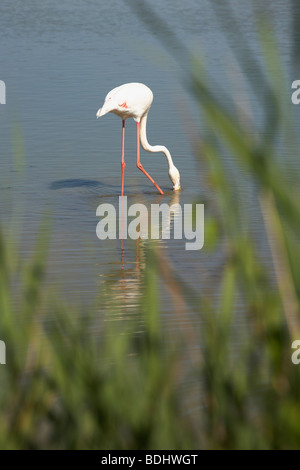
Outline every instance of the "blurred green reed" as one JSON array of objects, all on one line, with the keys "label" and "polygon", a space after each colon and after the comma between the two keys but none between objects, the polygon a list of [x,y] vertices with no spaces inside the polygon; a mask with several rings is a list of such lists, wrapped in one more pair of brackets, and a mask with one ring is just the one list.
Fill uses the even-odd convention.
[{"label": "blurred green reed", "polygon": [[[206,122],[205,132],[193,142],[199,165],[205,175],[205,184],[213,195],[214,210],[207,213],[205,223],[205,249],[212,254],[222,246],[223,258],[214,290],[216,296],[200,294],[184,283],[163,250],[151,245],[145,249],[141,317],[120,320],[118,305],[103,300],[110,292],[108,287],[83,315],[44,286],[43,281],[47,266],[47,247],[50,229],[42,231],[32,262],[26,264],[14,252],[12,243],[0,231],[0,334],[7,347],[7,365],[1,367],[0,410],[0,448],[8,449],[298,449],[300,445],[299,367],[291,362],[291,341],[300,338],[300,251],[297,239],[300,227],[299,189],[296,180],[288,179],[280,163],[279,140],[296,139],[287,103],[279,97],[278,86],[289,88],[277,52],[276,40],[269,25],[261,22],[258,26],[264,59],[261,66],[250,51],[246,58],[242,56],[238,45],[232,50],[245,77],[245,63],[250,61],[259,79],[259,88],[253,79],[249,84],[260,99],[264,118],[261,128],[257,128],[254,119],[224,104],[223,95],[216,94],[202,61],[190,54],[190,73],[183,80],[199,104],[199,109]],[[252,220],[246,220],[240,190],[233,173],[241,170],[257,193],[257,210],[261,212],[273,268],[261,259],[258,241],[254,239],[249,228]],[[143,21],[154,19],[161,37],[170,54],[177,60],[187,52],[174,34],[145,2],[133,2]],[[175,313],[186,320],[185,327],[180,334],[162,327],[159,297],[161,285],[168,292]],[[235,322],[241,308],[245,315],[246,331],[240,331]],[[183,386],[186,375],[192,380],[196,390],[191,403],[187,385]],[[194,310],[194,318],[201,319],[201,328],[194,327],[187,308]],[[230,169],[224,164],[226,152],[232,154],[234,164]],[[104,320],[97,334],[93,333],[95,325],[99,328],[99,313]],[[228,21],[234,21],[233,15],[228,8]],[[291,160],[288,167],[298,171]],[[188,355],[188,367],[182,359]]]}]

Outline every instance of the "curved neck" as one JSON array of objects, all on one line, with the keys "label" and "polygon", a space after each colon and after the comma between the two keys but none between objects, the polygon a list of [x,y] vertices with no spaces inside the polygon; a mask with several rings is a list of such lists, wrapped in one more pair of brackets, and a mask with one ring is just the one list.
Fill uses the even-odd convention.
[{"label": "curved neck", "polygon": [[160,145],[156,145],[154,146],[150,145],[147,139],[146,128],[147,119],[148,115],[148,112],[141,117],[139,129],[140,129],[140,140],[142,148],[148,152],[154,153],[159,152],[163,152],[165,155],[168,162],[169,168],[169,169],[173,167],[174,167],[173,161],[170,153],[168,149],[164,146]]}]

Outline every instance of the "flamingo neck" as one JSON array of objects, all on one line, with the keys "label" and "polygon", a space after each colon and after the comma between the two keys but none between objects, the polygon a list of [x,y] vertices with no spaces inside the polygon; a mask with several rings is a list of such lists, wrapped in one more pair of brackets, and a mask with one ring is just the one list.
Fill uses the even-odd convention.
[{"label": "flamingo neck", "polygon": [[174,168],[174,164],[170,153],[168,149],[164,146],[160,145],[156,145],[154,146],[150,145],[147,139],[146,128],[148,113],[147,111],[141,118],[139,124],[139,132],[140,142],[143,149],[148,152],[154,153],[159,152],[163,152],[168,162],[169,168],[170,169]]}]

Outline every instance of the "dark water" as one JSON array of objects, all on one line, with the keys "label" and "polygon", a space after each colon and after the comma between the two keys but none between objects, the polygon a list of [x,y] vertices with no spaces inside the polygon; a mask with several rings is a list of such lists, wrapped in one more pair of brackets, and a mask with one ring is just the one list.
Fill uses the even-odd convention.
[{"label": "dark water", "polygon": [[[197,164],[189,140],[198,125],[195,120],[196,103],[184,92],[180,80],[187,64],[177,65],[161,46],[156,31],[156,25],[150,22],[148,30],[124,0],[101,1],[89,0],[41,1],[1,0],[0,13],[0,79],[5,81],[7,89],[7,104],[0,107],[0,211],[2,223],[7,223],[12,216],[19,225],[22,250],[26,258],[32,252],[42,214],[52,212],[53,227],[48,276],[48,283],[58,285],[73,303],[85,304],[91,302],[103,284],[109,283],[123,307],[122,315],[139,309],[140,293],[139,289],[145,261],[143,254],[144,241],[99,240],[96,236],[96,209],[100,203],[108,202],[117,205],[120,192],[121,120],[112,114],[96,120],[96,113],[109,89],[124,83],[134,81],[145,83],[153,90],[154,98],[148,121],[148,140],[152,145],[161,144],[168,147],[181,174],[182,191],[176,195],[172,192],[164,155],[142,152],[143,165],[167,194],[162,198],[135,165],[135,126],[133,121],[126,121],[126,168],[125,191],[131,202],[142,202],[148,207],[153,203],[168,202],[191,203],[196,200],[203,202],[213,198],[213,194],[207,194],[202,185],[203,172],[201,161]],[[232,52],[220,29],[209,0],[158,0],[150,3],[154,8],[191,50],[205,53],[207,70],[220,86],[228,82],[234,90],[235,83],[232,79]],[[204,249],[197,252],[185,250],[185,240],[170,240],[160,242],[174,266],[185,280],[199,290],[214,293],[221,257],[218,253],[213,256]],[[274,19],[284,64],[291,75],[292,67],[290,35],[292,18],[288,2],[276,1],[262,3],[261,8]],[[253,7],[262,2],[230,1],[245,36],[245,43],[260,57],[256,37]],[[246,184],[243,191],[252,220],[252,231],[259,240],[261,232],[260,218],[250,189]],[[169,325],[175,328],[184,327],[184,321],[173,315],[173,307],[166,293],[163,301],[165,314]],[[20,143],[20,132],[24,140],[25,164],[22,172],[22,163],[13,159],[12,137]],[[255,111],[257,103],[251,93],[242,97],[243,104]]]}]

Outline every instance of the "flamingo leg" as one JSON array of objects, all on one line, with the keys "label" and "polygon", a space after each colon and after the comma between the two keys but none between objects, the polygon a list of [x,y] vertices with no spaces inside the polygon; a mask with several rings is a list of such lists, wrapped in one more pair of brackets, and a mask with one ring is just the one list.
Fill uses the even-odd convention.
[{"label": "flamingo leg", "polygon": [[125,163],[124,156],[125,138],[125,120],[122,120],[122,158],[121,162],[122,180],[122,190],[121,194],[123,197],[124,193],[124,173],[126,164]]},{"label": "flamingo leg", "polygon": [[155,182],[151,176],[145,171],[140,161],[140,135],[139,128],[140,124],[139,122],[135,123],[137,124],[137,167],[145,174],[163,196],[164,193],[160,188]]}]

